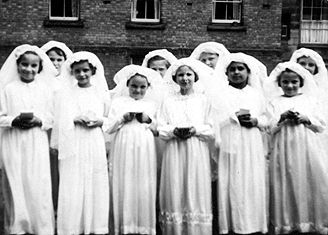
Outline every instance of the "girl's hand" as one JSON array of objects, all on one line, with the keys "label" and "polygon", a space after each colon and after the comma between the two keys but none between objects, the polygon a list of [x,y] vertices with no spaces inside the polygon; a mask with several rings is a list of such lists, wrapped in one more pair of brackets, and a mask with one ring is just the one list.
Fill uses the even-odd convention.
[{"label": "girl's hand", "polygon": [[123,122],[126,123],[132,121],[133,117],[134,119],[134,114],[130,112],[128,112],[124,114],[123,117]]},{"label": "girl's hand", "polygon": [[103,124],[103,120],[99,119],[95,121],[87,121],[86,123],[86,127],[91,128],[101,127]]},{"label": "girl's hand", "polygon": [[23,119],[19,116],[17,116],[12,122],[12,127],[18,128],[21,129],[29,129],[35,127],[41,127],[42,125],[42,121],[38,117],[34,116],[30,119]]},{"label": "girl's hand", "polygon": [[86,116],[81,116],[83,115],[75,117],[74,122],[75,124],[85,126],[87,125],[88,120]]},{"label": "girl's hand", "polygon": [[248,128],[256,127],[258,123],[258,120],[256,118],[252,118],[250,114],[243,114],[245,115],[241,115],[237,116],[239,121],[240,125]]},{"label": "girl's hand", "polygon": [[146,123],[148,124],[152,122],[151,118],[146,114],[144,113],[137,113],[135,116],[137,120],[141,123]]},{"label": "girl's hand", "polygon": [[295,123],[298,124],[311,125],[311,122],[307,116],[303,115],[298,113],[295,118]]}]

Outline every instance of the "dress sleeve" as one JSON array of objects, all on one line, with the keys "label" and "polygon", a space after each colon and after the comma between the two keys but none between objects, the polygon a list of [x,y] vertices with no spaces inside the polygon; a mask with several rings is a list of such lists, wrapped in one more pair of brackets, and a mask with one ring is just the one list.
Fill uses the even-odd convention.
[{"label": "dress sleeve", "polygon": [[173,133],[175,126],[171,125],[169,122],[169,115],[167,107],[166,102],[163,102],[158,112],[158,116],[157,114],[158,120],[157,118],[158,123],[158,127],[159,137],[165,140],[169,140],[173,138],[175,138],[175,136]]},{"label": "dress sleeve", "polygon": [[9,101],[7,95],[8,95],[5,89],[3,89],[0,93],[0,127],[11,127],[12,121],[16,118],[13,116],[8,115],[8,103]]},{"label": "dress sleeve", "polygon": [[119,102],[117,102],[113,101],[110,108],[109,107],[108,119],[107,124],[106,122],[107,128],[106,132],[110,134],[115,132],[117,131],[123,126],[124,122],[123,116],[119,110],[120,107]]},{"label": "dress sleeve", "polygon": [[215,136],[214,129],[213,116],[213,114],[214,116],[212,107],[209,102],[204,103],[204,105],[206,108],[203,110],[205,111],[204,116],[204,123],[195,126],[196,132],[195,136],[196,136],[201,140],[206,141],[214,139],[214,136],[218,138],[219,138],[218,140],[220,143],[220,137],[219,136],[221,135]]},{"label": "dress sleeve", "polygon": [[315,132],[322,132],[326,129],[326,125],[324,117],[322,110],[324,110],[323,108],[316,99],[312,99],[314,100],[314,104],[312,107],[312,111],[308,116],[309,119],[311,123],[310,125],[306,125],[308,128]]}]

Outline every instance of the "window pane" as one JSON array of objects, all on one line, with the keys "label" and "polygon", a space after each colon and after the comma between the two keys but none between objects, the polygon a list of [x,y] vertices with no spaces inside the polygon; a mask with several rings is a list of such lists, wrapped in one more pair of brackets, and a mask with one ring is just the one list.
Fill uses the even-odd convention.
[{"label": "window pane", "polygon": [[226,5],[228,4],[222,3],[216,3],[215,6],[215,19],[226,19]]},{"label": "window pane", "polygon": [[146,17],[145,6],[146,8],[146,0],[137,0],[136,11],[136,18],[140,18],[145,19]]},{"label": "window pane", "polygon": [[324,7],[322,11],[322,20],[328,20],[328,7]]},{"label": "window pane", "polygon": [[303,7],[311,7],[312,5],[312,0],[303,0]]},{"label": "window pane", "polygon": [[321,17],[321,8],[313,8],[312,16],[312,20],[320,20],[321,19],[320,15]]},{"label": "window pane", "polygon": [[321,2],[324,0],[313,0],[313,7],[320,7],[321,6]]},{"label": "window pane", "polygon": [[303,8],[303,20],[311,20],[311,8]]},{"label": "window pane", "polygon": [[52,0],[51,3],[51,10],[50,15],[54,17],[60,17],[64,16],[64,0],[55,0],[57,1]]},{"label": "window pane", "polygon": [[150,19],[155,19],[155,9],[154,0],[148,0],[147,3],[147,18]]}]

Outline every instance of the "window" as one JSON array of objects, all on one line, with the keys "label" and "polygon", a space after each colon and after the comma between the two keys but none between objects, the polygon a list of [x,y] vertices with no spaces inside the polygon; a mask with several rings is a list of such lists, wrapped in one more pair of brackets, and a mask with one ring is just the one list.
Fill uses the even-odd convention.
[{"label": "window", "polygon": [[138,22],[159,22],[160,20],[160,4],[159,0],[132,0],[131,13],[131,21]]},{"label": "window", "polygon": [[328,0],[302,0],[301,27],[301,43],[328,43]]},{"label": "window", "polygon": [[212,22],[215,23],[235,23],[233,22],[240,23],[241,21],[241,16],[242,0],[212,0],[212,5],[213,3],[212,10]]},{"label": "window", "polygon": [[75,21],[79,19],[79,0],[50,0],[49,11],[49,19],[52,20],[60,20]]}]

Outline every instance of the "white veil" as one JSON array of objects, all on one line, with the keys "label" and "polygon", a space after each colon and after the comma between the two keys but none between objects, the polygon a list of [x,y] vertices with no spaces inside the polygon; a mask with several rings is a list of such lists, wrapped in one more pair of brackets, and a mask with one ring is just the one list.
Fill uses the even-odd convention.
[{"label": "white veil", "polygon": [[41,80],[48,84],[51,84],[53,79],[57,75],[57,71],[48,57],[43,50],[36,46],[27,44],[23,44],[15,48],[8,57],[1,68],[0,73],[0,88],[2,89],[8,84],[13,81],[20,80],[20,77],[18,73],[17,66],[17,60],[20,56],[29,51],[34,52],[41,58],[42,66],[43,68],[40,73],[36,75],[36,79]]}]

